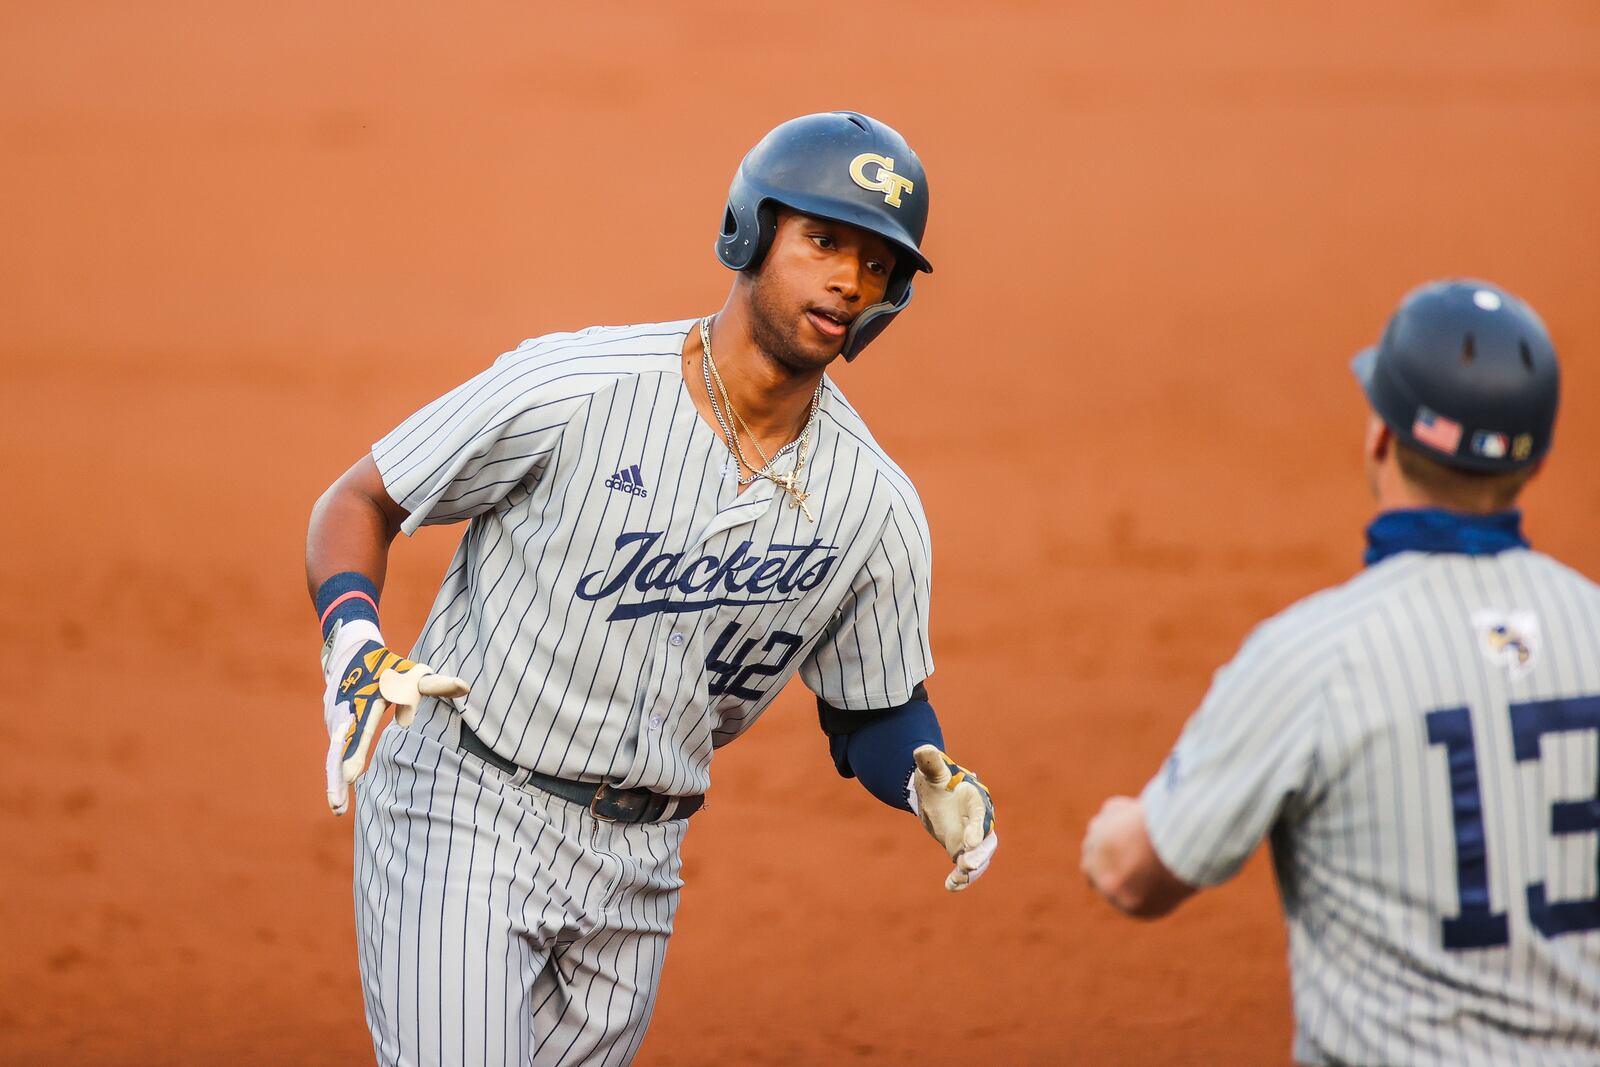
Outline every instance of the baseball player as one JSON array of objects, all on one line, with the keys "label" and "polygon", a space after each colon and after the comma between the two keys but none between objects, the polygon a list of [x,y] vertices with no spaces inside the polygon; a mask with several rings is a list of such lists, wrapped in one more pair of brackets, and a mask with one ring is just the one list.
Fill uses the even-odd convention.
[{"label": "baseball player", "polygon": [[1427,285],[1406,296],[1377,345],[1357,355],[1353,367],[1373,410],[1365,438],[1366,472],[1380,511],[1367,530],[1366,570],[1345,584],[1312,596],[1258,627],[1216,679],[1167,761],[1138,798],[1113,797],[1089,823],[1081,854],[1084,873],[1114,906],[1134,916],[1161,917],[1199,889],[1230,879],[1263,838],[1270,836],[1289,932],[1298,1061],[1313,1064],[1594,1064],[1600,1061],[1600,798],[1600,587],[1527,544],[1514,502],[1549,450],[1558,397],[1557,356],[1541,321],[1522,300],[1487,282],[1449,281]]},{"label": "baseball player", "polygon": [[[850,361],[910,303],[914,274],[932,269],[920,248],[928,212],[927,180],[917,156],[891,127],[856,113],[806,115],[777,127],[745,157],[733,181],[716,252],[736,274],[726,302],[713,317],[547,335],[527,341],[381,438],[317,503],[308,533],[308,579],[325,637],[328,804],[340,814],[358,777],[354,890],[366,1016],[383,1064],[628,1064],[648,1024],[681,884],[679,851],[690,817],[705,804],[712,752],[745,732],[797,671],[816,696],[835,767],[887,803],[914,812],[955,863],[945,887],[961,891],[985,873],[997,844],[988,790],[948,757],[927,693],[930,539],[917,493],[824,371],[839,354]],[[467,526],[421,635],[408,657],[389,649],[379,629],[379,595],[394,535],[441,522]],[[392,705],[399,728],[377,733],[382,711]]]}]

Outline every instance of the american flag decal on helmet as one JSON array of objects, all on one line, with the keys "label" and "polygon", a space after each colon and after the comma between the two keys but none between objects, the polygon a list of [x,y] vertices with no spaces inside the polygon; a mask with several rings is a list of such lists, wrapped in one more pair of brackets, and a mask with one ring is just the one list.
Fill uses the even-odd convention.
[{"label": "american flag decal on helmet", "polygon": [[1412,436],[1421,443],[1442,452],[1454,454],[1458,447],[1462,434],[1462,425],[1422,406],[1418,411],[1412,427]]}]

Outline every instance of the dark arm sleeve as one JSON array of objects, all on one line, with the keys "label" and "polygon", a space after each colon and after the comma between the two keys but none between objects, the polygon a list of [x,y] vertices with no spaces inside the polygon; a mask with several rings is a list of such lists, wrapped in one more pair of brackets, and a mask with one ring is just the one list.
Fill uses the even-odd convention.
[{"label": "dark arm sleeve", "polygon": [[856,777],[871,794],[892,807],[908,811],[907,788],[915,765],[911,752],[924,743],[944,749],[941,727],[927,696],[925,684],[916,684],[909,701],[891,708],[856,712],[837,708],[818,698],[819,718],[836,767],[842,777]]}]

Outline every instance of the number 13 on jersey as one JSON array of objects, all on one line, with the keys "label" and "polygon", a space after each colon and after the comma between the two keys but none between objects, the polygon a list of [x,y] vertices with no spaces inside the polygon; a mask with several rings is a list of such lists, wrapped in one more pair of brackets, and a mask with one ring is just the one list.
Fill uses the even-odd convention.
[{"label": "number 13 on jersey", "polygon": [[[1443,946],[1450,950],[1497,947],[1509,944],[1508,914],[1492,910],[1489,890],[1492,859],[1488,846],[1478,764],[1470,711],[1466,706],[1431,711],[1425,718],[1430,744],[1445,747],[1455,839],[1460,914],[1442,921]],[[1515,759],[1519,765],[1539,762],[1545,736],[1589,730],[1600,747],[1600,695],[1571,698],[1510,704],[1508,708]],[[1546,938],[1600,929],[1600,896],[1576,900],[1551,901],[1545,881],[1525,885],[1529,918],[1534,928]],[[1553,835],[1600,834],[1600,785],[1599,781],[1585,799],[1556,802],[1537,814],[1539,829]]]}]

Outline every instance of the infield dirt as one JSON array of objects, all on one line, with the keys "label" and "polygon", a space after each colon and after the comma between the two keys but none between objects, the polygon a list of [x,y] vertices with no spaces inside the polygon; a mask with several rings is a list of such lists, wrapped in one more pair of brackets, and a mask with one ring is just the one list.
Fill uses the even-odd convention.
[{"label": "infield dirt", "polygon": [[[874,113],[905,132],[930,171],[932,275],[891,332],[835,378],[920,487],[935,539],[932,691],[954,754],[992,784],[1003,844],[988,880],[959,898],[941,891],[945,859],[915,824],[833,775],[809,696],[796,687],[715,764],[712,803],[689,832],[684,902],[642,1064],[1254,1064],[1286,1061],[1291,1024],[1282,927],[1266,858],[1157,927],[1119,920],[1085,888],[1076,868],[1081,828],[1106,794],[1139,790],[1209,681],[1256,620],[1356,571],[1368,503],[1358,461],[1365,407],[1346,367],[1407,288],[1430,277],[1479,273],[1524,294],[1547,317],[1566,362],[1565,401],[1553,460],[1526,500],[1534,545],[1600,575],[1600,321],[1594,297],[1600,222],[1600,17],[1591,3],[1354,3],[1314,9],[1249,0],[1220,21],[1178,5],[999,3],[800,9],[711,3],[544,8],[470,1],[433,12],[373,3],[251,6],[163,0],[139,5],[36,4],[0,16],[0,299],[3,653],[11,704],[0,727],[0,1064],[343,1064],[367,1061],[350,898],[351,826],[324,808],[317,638],[300,571],[306,518],[320,491],[390,425],[528,336],[585,325],[689,317],[718,307],[730,279],[711,254],[728,180],[743,150],[784,117],[841,106]],[[403,645],[415,634],[460,531],[432,529],[395,551],[385,601],[386,633]]]}]

